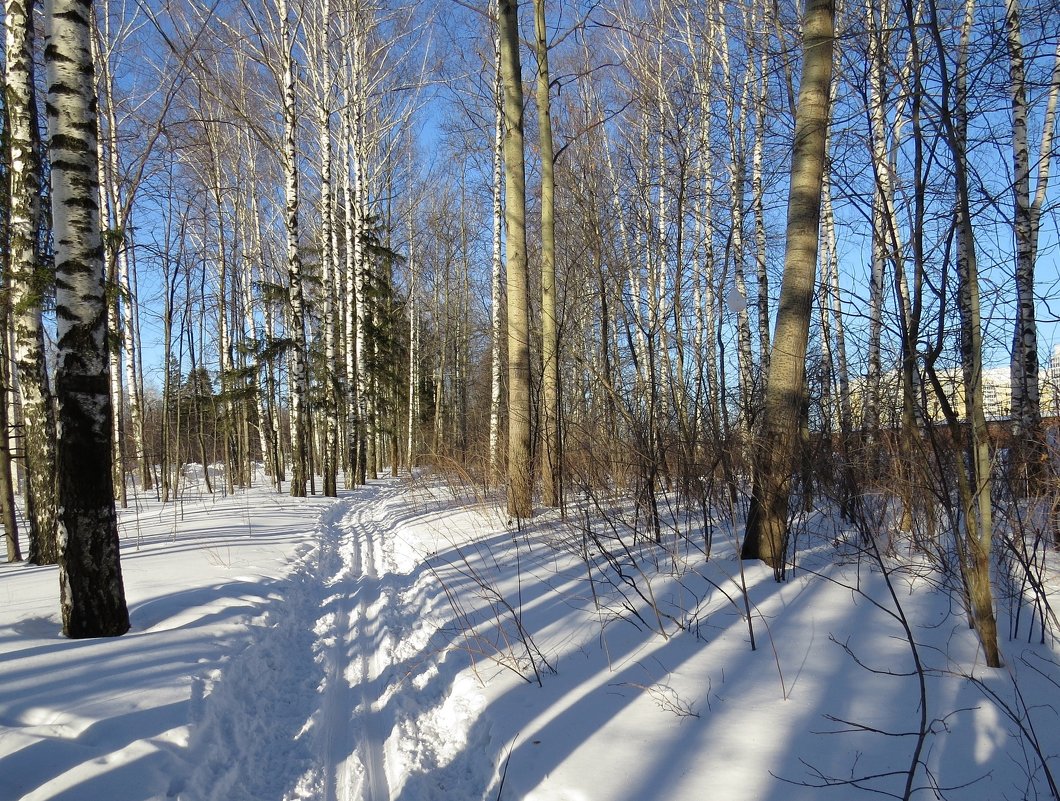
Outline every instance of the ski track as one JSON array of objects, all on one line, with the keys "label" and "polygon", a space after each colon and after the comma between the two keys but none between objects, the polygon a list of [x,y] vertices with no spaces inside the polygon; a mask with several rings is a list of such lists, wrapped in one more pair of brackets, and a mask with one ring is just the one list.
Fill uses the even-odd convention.
[{"label": "ski track", "polygon": [[360,571],[350,541],[342,542],[341,517],[349,512],[350,502],[346,501],[336,505],[335,513],[331,517],[332,522],[320,547],[329,547],[341,565],[338,572],[330,581],[331,598],[325,598],[325,605],[331,600],[335,606],[326,683],[322,702],[321,729],[321,758],[324,776],[324,801],[353,801],[355,788],[354,775],[356,768],[351,759],[355,743],[350,726],[349,711],[353,708],[355,695],[349,681],[350,662],[349,649],[352,640],[350,596],[342,590],[347,576],[352,570],[354,577]]},{"label": "ski track", "polygon": [[[480,764],[482,750],[472,748],[459,763],[446,767],[459,752],[476,709],[466,688],[453,692],[460,659],[450,663],[429,644],[441,625],[418,570],[408,574],[396,565],[393,538],[400,535],[391,502],[401,497],[402,485],[386,480],[360,488],[324,509],[316,525],[316,541],[286,582],[286,590],[262,614],[259,633],[209,680],[190,738],[188,780],[175,782],[172,794],[185,801],[390,801],[393,795],[412,801],[450,798],[453,787],[485,787],[493,765]],[[483,750],[491,734],[480,734]]]},{"label": "ski track", "polygon": [[322,604],[323,617],[317,631],[327,645],[327,676],[321,701],[319,743],[324,801],[389,801],[390,795],[385,748],[388,730],[377,706],[389,662],[383,646],[386,635],[381,609],[383,597],[380,586],[379,539],[383,535],[375,516],[386,493],[383,487],[371,486],[361,489],[355,497],[336,503],[321,537],[320,579],[327,587]]},{"label": "ski track", "polygon": [[386,633],[380,605],[381,595],[376,540],[380,533],[377,523],[369,513],[379,505],[376,498],[376,503],[359,504],[355,512],[349,536],[352,540],[355,572],[359,586],[357,623],[354,629],[353,650],[359,663],[361,681],[358,688],[357,716],[360,720],[359,756],[364,770],[362,801],[389,801],[390,796],[384,748],[388,733],[377,705],[380,696],[372,691],[373,686],[385,687],[385,671],[388,661],[383,650],[383,642]]}]

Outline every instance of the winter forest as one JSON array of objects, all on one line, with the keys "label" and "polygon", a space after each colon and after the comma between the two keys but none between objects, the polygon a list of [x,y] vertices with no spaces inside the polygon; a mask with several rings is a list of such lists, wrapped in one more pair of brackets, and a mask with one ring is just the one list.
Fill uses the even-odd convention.
[{"label": "winter forest", "polygon": [[0,513],[8,563],[0,566],[0,799],[519,799],[557,801],[729,798],[1059,799],[1060,627],[1053,605],[1060,590],[1060,189],[1054,180],[1060,76],[1060,3],[1037,0],[146,0],[5,0],[0,227]]}]

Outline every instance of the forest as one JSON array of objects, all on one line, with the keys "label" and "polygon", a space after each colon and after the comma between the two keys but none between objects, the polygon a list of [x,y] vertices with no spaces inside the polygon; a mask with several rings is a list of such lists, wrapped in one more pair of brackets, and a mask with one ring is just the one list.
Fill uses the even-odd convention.
[{"label": "forest", "polygon": [[[584,562],[599,558],[640,593],[651,582],[622,572],[630,548],[711,559],[715,533],[730,532],[741,564],[762,563],[776,583],[792,579],[814,540],[813,515],[831,521],[835,561],[855,550],[882,570],[916,561],[948,588],[987,668],[1005,667],[997,586],[1051,643],[1059,625],[1049,602],[1060,527],[1058,486],[1060,195],[1052,179],[1060,90],[1060,5],[1054,0],[804,0],[45,0],[6,0],[0,279],[0,508],[8,562],[59,566],[63,634],[72,638],[123,635],[131,626],[122,583],[119,518],[142,499],[179,504],[193,472],[207,494],[225,499],[262,482],[295,498],[355,496],[387,476],[435,476],[500,509],[512,531],[530,530],[538,517],[580,521]],[[741,590],[752,649],[756,638],[746,583]],[[613,538],[589,541],[601,519]]]},{"label": "forest", "polygon": [[[0,569],[0,721],[1,800],[110,798],[140,784],[147,799],[576,799],[601,798],[816,798],[824,788],[897,798],[1057,798],[1054,694],[1060,682],[1056,611],[1060,471],[1060,193],[1054,180],[1060,89],[1060,2],[1045,0],[199,0],[5,0],[0,226],[0,514],[7,559]],[[640,745],[687,768],[626,775]],[[285,712],[265,727],[257,705]],[[689,739],[667,751],[674,725]],[[134,691],[144,715],[121,706]]]}]

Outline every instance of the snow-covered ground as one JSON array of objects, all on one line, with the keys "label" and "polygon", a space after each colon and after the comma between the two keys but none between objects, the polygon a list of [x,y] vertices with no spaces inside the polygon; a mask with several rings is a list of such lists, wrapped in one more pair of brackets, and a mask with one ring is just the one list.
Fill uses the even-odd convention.
[{"label": "snow-covered ground", "polygon": [[[764,567],[736,560],[734,539],[718,529],[708,562],[700,551],[702,531],[664,532],[665,548],[634,542],[616,510],[544,512],[518,531],[491,504],[433,477],[381,480],[336,499],[292,499],[261,486],[225,497],[192,488],[178,505],[142,498],[121,516],[124,572],[133,629],[120,639],[69,641],[59,635],[56,569],[0,564],[0,800],[180,799],[186,801],[526,799],[530,801],[602,801],[868,798],[874,791],[913,798],[1008,799],[1051,797],[1060,754],[1060,656],[1051,636],[1028,643],[1025,608],[1019,639],[1003,642],[1007,668],[988,671],[951,593],[907,566],[886,578],[865,556],[836,560],[835,533],[805,545],[800,569],[782,585]],[[1009,604],[1000,603],[1002,633],[1009,631]],[[906,622],[924,671],[916,672]]]}]

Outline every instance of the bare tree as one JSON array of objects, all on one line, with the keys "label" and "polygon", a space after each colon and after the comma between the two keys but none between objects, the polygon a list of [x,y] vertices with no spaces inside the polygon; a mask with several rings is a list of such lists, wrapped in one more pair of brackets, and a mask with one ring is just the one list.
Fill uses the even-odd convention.
[{"label": "bare tree", "polygon": [[542,296],[541,321],[543,373],[542,380],[542,501],[546,506],[555,507],[562,504],[562,468],[558,336],[556,289],[555,180],[555,162],[551,114],[549,56],[544,0],[533,0],[538,70],[536,94],[541,164],[541,278]]},{"label": "bare tree", "polygon": [[286,0],[279,0],[278,8],[280,27],[279,44],[282,55],[283,126],[284,132],[283,161],[286,207],[285,221],[287,237],[287,270],[289,283],[292,350],[292,371],[290,377],[292,448],[292,475],[290,492],[292,496],[304,496],[309,475],[308,432],[308,377],[306,345],[305,302],[302,262],[299,250],[299,194],[298,157],[296,141],[298,122],[295,88],[294,38]]},{"label": "bare tree", "polygon": [[29,528],[29,561],[36,564],[55,564],[58,558],[56,527],[55,422],[52,397],[48,381],[42,317],[43,298],[51,277],[39,258],[41,166],[34,69],[32,2],[28,0],[8,0],[5,5],[6,58],[5,101],[8,123],[9,162],[8,283],[11,289],[11,312],[14,331],[14,355],[22,401],[24,454],[28,477],[26,496]]},{"label": "bare tree", "polygon": [[951,155],[955,192],[954,220],[957,239],[956,265],[961,339],[960,346],[965,420],[969,426],[965,441],[966,458],[959,459],[956,471],[964,531],[955,532],[955,541],[961,563],[961,573],[967,593],[970,621],[982,643],[987,666],[1001,667],[990,575],[990,565],[993,529],[990,441],[983,402],[981,310],[976,246],[973,228],[967,146],[968,126],[968,50],[974,16],[974,0],[966,0],[955,72],[950,74],[935,0],[927,0],[929,35],[933,38],[941,83],[940,113],[944,139]]},{"label": "bare tree", "polygon": [[492,151],[492,242],[491,277],[491,329],[492,333],[489,450],[491,480],[496,480],[501,474],[501,447],[500,443],[502,384],[502,278],[502,258],[503,190],[502,156],[504,136],[503,86],[501,72],[501,51],[499,34],[494,34],[494,61],[495,67],[494,90],[494,137]]},{"label": "bare tree", "polygon": [[1012,409],[1014,442],[1029,445],[1013,449],[1017,467],[1033,479],[1045,461],[1040,402],[1038,344],[1036,317],[1035,273],[1041,214],[1049,182],[1057,101],[1060,94],[1060,41],[1057,47],[1047,95],[1047,105],[1038,157],[1036,184],[1033,201],[1031,195],[1031,158],[1028,134],[1028,105],[1026,72],[1021,27],[1021,0],[1005,0],[1005,26],[1009,63],[1009,85],[1012,113],[1013,217],[1016,251],[1015,277],[1016,293],[1016,314],[1011,363]]},{"label": "bare tree", "polygon": [[56,385],[59,424],[63,433],[58,450],[58,480],[60,508],[60,578],[63,631],[69,637],[113,636],[125,633],[130,628],[120,566],[118,533],[113,493],[110,444],[113,419],[108,386],[107,337],[98,197],[95,95],[90,32],[92,5],[80,0],[49,0],[46,6],[46,58],[48,97],[49,151],[52,170],[52,211],[55,241],[58,354]]},{"label": "bare tree", "polygon": [[756,447],[754,484],[742,552],[744,559],[760,559],[770,565],[779,579],[784,575],[789,499],[795,455],[806,402],[806,357],[815,282],[833,51],[835,0],[808,0],[803,23],[803,64],[796,118],[788,206],[787,242],[784,271],[765,398],[761,437]]},{"label": "bare tree", "polygon": [[508,406],[509,443],[508,452],[508,513],[517,518],[526,518],[532,515],[533,473],[531,447],[529,296],[526,244],[526,222],[525,169],[523,143],[523,101],[518,19],[518,0],[499,0],[499,31],[504,99],[505,135],[504,139],[506,250],[509,367]]}]

